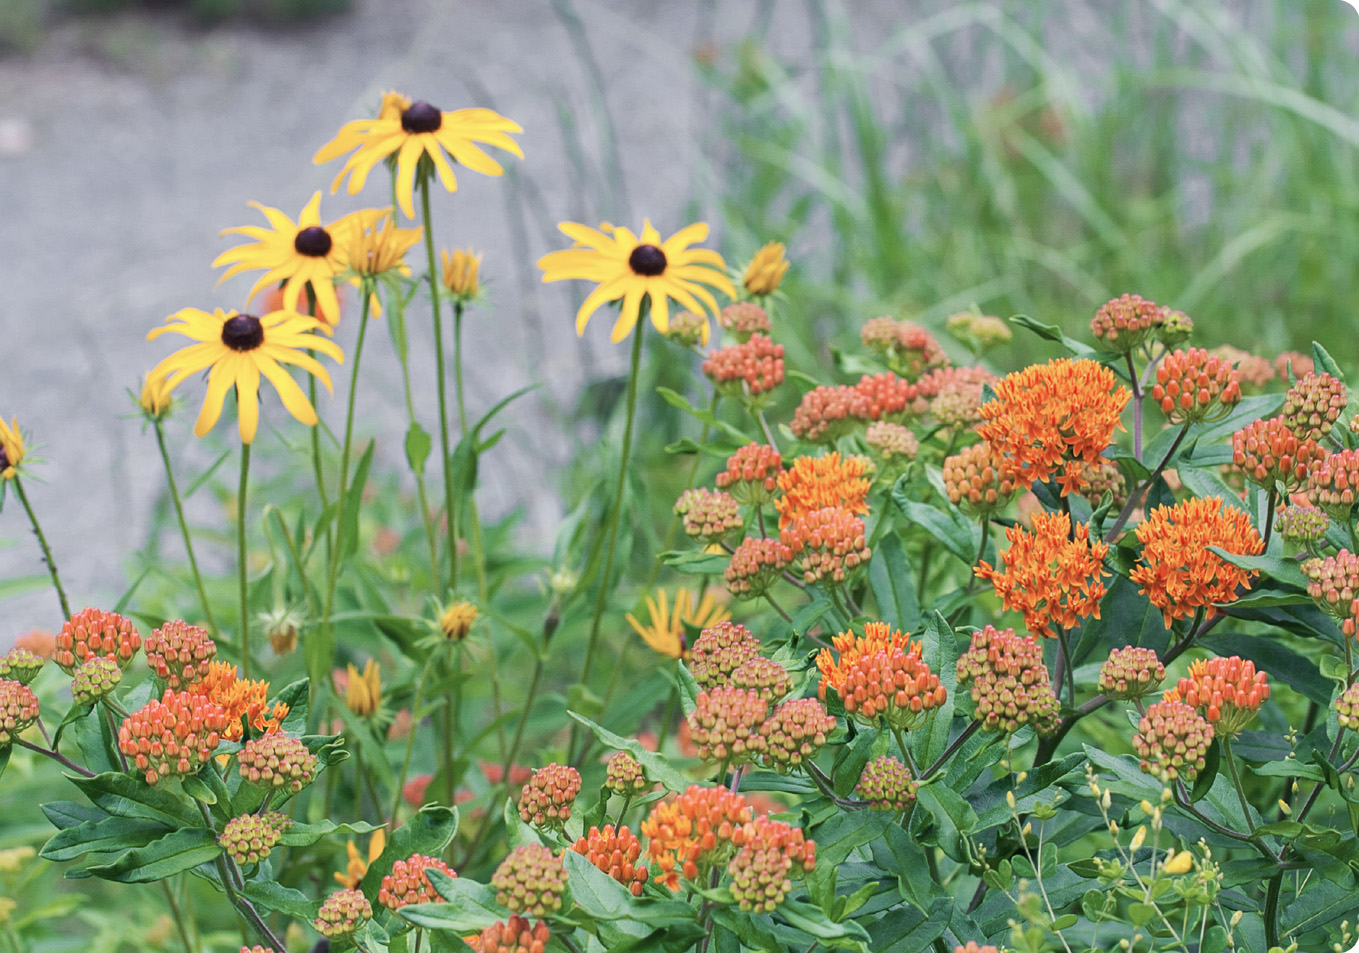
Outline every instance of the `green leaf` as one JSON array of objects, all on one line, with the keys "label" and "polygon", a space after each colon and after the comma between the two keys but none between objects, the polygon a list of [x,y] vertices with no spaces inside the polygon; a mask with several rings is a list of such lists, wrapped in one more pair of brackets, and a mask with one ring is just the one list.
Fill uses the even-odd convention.
[{"label": "green leaf", "polygon": [[589,916],[602,920],[611,920],[626,916],[630,906],[631,894],[623,885],[594,866],[587,858],[573,850],[563,852],[563,863],[568,873],[572,900]]},{"label": "green leaf", "polygon": [[1208,796],[1218,775],[1221,759],[1220,744],[1214,743],[1209,745],[1205,757],[1205,766],[1196,777],[1190,795],[1191,802],[1197,802]]},{"label": "green leaf", "polygon": [[702,552],[667,551],[659,557],[664,564],[673,568],[682,573],[698,575],[723,575],[730,562],[730,555],[715,553],[711,554]]},{"label": "green leaf", "polygon": [[787,899],[776,910],[777,916],[795,928],[810,936],[822,941],[845,939],[868,941],[870,937],[862,925],[852,920],[837,923],[829,919],[820,908],[813,905]]},{"label": "green leaf", "polygon": [[1098,353],[1090,346],[1066,336],[1058,326],[1044,324],[1026,315],[1014,315],[1009,318],[1010,323],[1031,331],[1043,339],[1062,345],[1068,355],[1084,358],[1098,358]]},{"label": "green leaf", "polygon": [[189,800],[177,796],[164,787],[152,787],[140,779],[118,772],[106,772],[90,778],[70,778],[71,782],[96,805],[112,815],[160,821],[172,827],[192,827],[202,823],[201,815]]},{"label": "green leaf", "polygon": [[1233,507],[1249,514],[1247,506],[1214,471],[1205,468],[1193,467],[1186,467],[1179,471],[1182,483],[1195,496],[1201,498],[1218,498],[1225,507]]},{"label": "green leaf", "polygon": [[389,875],[396,860],[404,860],[414,853],[439,856],[456,833],[458,825],[458,813],[456,809],[437,805],[426,805],[403,826],[397,829],[389,836],[383,853],[370,865],[359,887],[374,902],[383,877]]},{"label": "green leaf", "polygon": [[963,863],[968,859],[962,841],[978,827],[978,818],[972,806],[961,796],[943,784],[929,784],[921,787],[917,794],[917,803],[933,817],[939,829],[938,846],[953,859]]},{"label": "green leaf", "polygon": [[671,767],[666,759],[657,753],[646,750],[637,740],[624,738],[604,728],[593,721],[573,711],[567,711],[570,717],[593,732],[597,739],[607,747],[627,751],[644,767],[648,778],[661,784],[669,790],[679,792],[686,790],[692,782],[691,780]]},{"label": "green leaf", "polygon": [[1217,546],[1210,546],[1208,549],[1229,563],[1240,568],[1262,572],[1296,589],[1305,590],[1307,582],[1300,569],[1297,560],[1285,557],[1268,555],[1250,556],[1232,554]]},{"label": "green leaf", "polygon": [[176,830],[145,846],[128,851],[111,863],[87,868],[89,873],[100,878],[122,883],[146,883],[160,880],[213,860],[223,852],[212,831],[202,828]]},{"label": "green leaf", "polygon": [[287,887],[273,881],[248,879],[241,892],[244,897],[260,907],[306,922],[311,921],[316,916],[317,904],[305,894],[295,888]]},{"label": "green leaf", "polygon": [[908,520],[924,529],[947,549],[970,567],[976,558],[980,547],[980,527],[965,517],[955,508],[946,512],[934,506],[910,499],[906,496],[901,481],[892,492],[893,500]]},{"label": "green leaf", "polygon": [[682,395],[668,387],[657,387],[656,392],[666,403],[683,411],[711,428],[724,434],[742,446],[750,442],[750,437],[735,427],[716,417],[712,411],[695,407]]},{"label": "green leaf", "polygon": [[444,901],[411,905],[400,908],[399,915],[410,923],[429,929],[453,931],[460,934],[478,932],[504,917],[504,911],[496,902],[494,889],[487,885],[477,883],[469,878],[452,878],[435,869],[426,874],[432,886]]},{"label": "green leaf", "polygon": [[413,421],[406,434],[405,441],[405,452],[407,461],[413,473],[417,475],[423,475],[427,461],[432,449],[432,438],[419,423]]},{"label": "green leaf", "polygon": [[145,846],[167,833],[171,828],[157,821],[105,816],[99,820],[88,820],[60,830],[50,838],[40,851],[40,857],[56,862],[70,861],[87,853],[113,853]]},{"label": "green leaf", "polygon": [[355,469],[352,483],[346,491],[343,511],[340,518],[338,549],[345,559],[357,552],[359,543],[359,517],[363,504],[363,497],[377,441],[370,440]]},{"label": "green leaf", "polygon": [[939,611],[935,611],[926,623],[922,656],[936,674],[947,693],[944,703],[931,714],[924,736],[923,750],[916,750],[921,770],[926,771],[942,756],[949,744],[957,695],[957,662],[959,655],[958,638]]},{"label": "green leaf", "polygon": [[1315,366],[1317,371],[1326,373],[1338,379],[1341,383],[1345,383],[1345,376],[1338,364],[1322,344],[1313,340],[1312,347],[1312,353]]},{"label": "green leaf", "polygon": [[901,539],[896,533],[888,533],[874,547],[868,570],[869,585],[878,607],[879,619],[905,632],[915,632],[921,624],[921,614],[913,579],[913,573]]},{"label": "green leaf", "polygon": [[1245,659],[1250,659],[1273,678],[1284,682],[1296,691],[1323,707],[1329,707],[1331,698],[1331,685],[1321,674],[1316,664],[1283,645],[1280,640],[1263,637],[1223,633],[1214,633],[1199,640],[1199,644],[1221,656],[1236,655]]},{"label": "green leaf", "polygon": [[279,843],[292,847],[303,847],[312,845],[324,837],[336,834],[347,835],[358,835],[369,834],[378,829],[367,822],[355,822],[339,824],[329,820],[316,823],[303,823],[295,822],[280,834]]},{"label": "green leaf", "polygon": [[[945,934],[952,917],[956,901],[950,898],[941,898],[933,902],[927,914],[910,907],[892,910],[873,922],[870,929],[870,949],[875,953],[925,953],[931,949],[933,944]],[[1013,917],[1013,905],[1009,908]]]},{"label": "green leaf", "polygon": [[195,775],[185,776],[182,782],[182,788],[186,794],[205,805],[210,806],[217,804],[218,799],[216,793],[201,779]]}]

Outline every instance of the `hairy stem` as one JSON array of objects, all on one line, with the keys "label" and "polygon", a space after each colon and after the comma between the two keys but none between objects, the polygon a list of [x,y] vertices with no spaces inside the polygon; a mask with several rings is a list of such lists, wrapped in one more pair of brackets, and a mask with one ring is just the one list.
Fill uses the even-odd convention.
[{"label": "hairy stem", "polygon": [[14,488],[22,503],[39,544],[61,607],[64,618],[70,619],[71,611],[50,548],[32,507],[24,490],[21,479],[17,474],[12,479]]}]

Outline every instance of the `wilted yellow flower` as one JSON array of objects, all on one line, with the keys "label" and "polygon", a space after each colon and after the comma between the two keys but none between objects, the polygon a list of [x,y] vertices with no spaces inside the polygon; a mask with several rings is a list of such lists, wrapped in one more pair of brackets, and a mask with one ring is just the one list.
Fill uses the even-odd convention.
[{"label": "wilted yellow flower", "polygon": [[152,418],[159,418],[164,416],[168,413],[171,403],[171,395],[167,377],[163,375],[155,375],[149,372],[144,376],[143,385],[139,398],[139,403],[143,411]]},{"label": "wilted yellow flower", "polygon": [[361,674],[353,663],[348,664],[348,679],[346,689],[346,706],[355,714],[361,716],[371,716],[377,711],[381,698],[380,666],[370,658]]},{"label": "wilted yellow flower", "polygon": [[409,276],[410,270],[403,260],[404,254],[422,238],[423,227],[410,229],[396,227],[390,207],[374,218],[361,220],[357,225],[346,230],[345,239],[348,243],[347,258],[350,270],[361,277],[377,277],[393,270]]},{"label": "wilted yellow flower", "polygon": [[466,249],[446,250],[442,251],[443,273],[442,281],[455,300],[466,302],[475,298],[479,290],[479,267],[482,257],[470,247]]},{"label": "wilted yellow flower", "polygon": [[440,627],[447,638],[452,641],[460,641],[466,638],[478,615],[477,607],[471,603],[465,600],[454,604],[443,613],[440,620]]},{"label": "wilted yellow flower", "polygon": [[349,889],[357,889],[369,866],[382,854],[386,844],[386,836],[385,829],[380,828],[371,835],[368,845],[366,861],[360,854],[353,840],[348,841],[346,847],[348,860],[345,872],[337,872],[333,875],[340,885]]},{"label": "wilted yellow flower", "polygon": [[22,460],[25,454],[25,450],[23,440],[15,417],[8,427],[0,417],[0,477],[11,480],[15,475],[15,469]]},{"label": "wilted yellow flower", "polygon": [[785,246],[778,242],[770,242],[761,248],[752,259],[745,272],[743,283],[747,292],[756,296],[767,296],[775,291],[789,268],[789,263],[785,257]]},{"label": "wilted yellow flower", "polygon": [[678,589],[675,594],[673,615],[669,610],[667,592],[662,588],[657,590],[655,597],[648,596],[646,600],[649,616],[649,624],[644,626],[630,613],[626,615],[627,621],[649,646],[659,653],[672,658],[684,658],[689,655],[684,632],[686,625],[702,629],[729,619],[731,614],[726,608],[717,604],[711,592],[706,593],[695,609],[693,593],[687,589]]}]

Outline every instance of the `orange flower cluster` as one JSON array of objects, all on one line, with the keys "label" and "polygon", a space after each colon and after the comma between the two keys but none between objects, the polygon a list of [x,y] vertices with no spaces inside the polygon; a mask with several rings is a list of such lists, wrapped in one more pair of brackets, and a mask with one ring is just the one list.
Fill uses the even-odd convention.
[{"label": "orange flower cluster", "polygon": [[435,869],[450,877],[456,877],[457,873],[441,859],[416,853],[404,860],[395,860],[391,873],[383,877],[378,897],[379,903],[393,912],[409,904],[445,902],[434,889],[427,876],[427,870]]},{"label": "orange flower cluster", "polygon": [[226,712],[230,722],[222,735],[229,740],[239,740],[243,737],[242,718],[248,723],[253,732],[265,735],[278,731],[289,710],[286,704],[277,701],[271,708],[267,700],[269,681],[240,679],[237,667],[229,663],[212,661],[202,679],[187,689],[189,693],[211,700]]},{"label": "orange flower cluster", "polygon": [[1265,672],[1256,670],[1254,662],[1233,656],[1197,660],[1191,664],[1188,676],[1180,679],[1176,687],[1165,693],[1163,700],[1182,701],[1201,712],[1218,734],[1231,738],[1253,719],[1261,706],[1269,697],[1270,691]]},{"label": "orange flower cluster", "polygon": [[846,669],[843,686],[839,693],[847,713],[865,723],[875,724],[879,717],[885,717],[890,726],[900,730],[909,730],[918,727],[926,714],[944,703],[948,692],[923,659],[921,643],[913,643],[906,649],[894,647],[860,659]]},{"label": "orange flower cluster", "polygon": [[872,482],[864,477],[869,463],[865,458],[856,456],[842,458],[837,451],[821,457],[803,456],[796,458],[790,468],[778,474],[777,485],[782,494],[775,504],[780,515],[779,529],[787,528],[797,517],[828,507],[838,507],[854,514],[868,513],[867,496]]},{"label": "orange flower cluster", "polygon": [[943,481],[950,501],[968,515],[981,516],[995,512],[1007,505],[1019,488],[1015,474],[1003,465],[993,452],[989,444],[983,442],[967,447],[959,453],[945,459],[942,470]]},{"label": "orange flower cluster", "polygon": [[174,774],[185,775],[192,773],[210,760],[228,725],[228,715],[218,705],[197,695],[167,690],[161,700],[152,700],[124,720],[119,730],[118,747],[123,754],[133,759],[136,769],[144,773],[147,783],[154,785],[161,779]]},{"label": "orange flower cluster", "polygon": [[1166,309],[1136,294],[1125,294],[1107,302],[1098,309],[1090,325],[1092,336],[1106,349],[1120,354],[1129,352],[1146,342],[1163,323]]},{"label": "orange flower cluster", "polygon": [[476,953],[546,953],[550,932],[547,924],[541,921],[531,927],[529,919],[516,915],[510,917],[508,921],[498,921],[487,927],[478,935],[464,938],[469,947]]},{"label": "orange flower cluster", "polygon": [[640,896],[649,875],[648,867],[637,863],[641,853],[640,841],[625,825],[616,830],[612,825],[605,825],[603,829],[591,827],[587,835],[577,839],[571,849],[587,858],[591,864],[629,889],[634,896]]},{"label": "orange flower cluster", "polygon": [[115,658],[124,669],[142,645],[142,638],[130,620],[116,613],[87,607],[67,620],[55,638],[55,650],[52,658],[65,673],[72,674],[77,666],[91,656],[100,655]]},{"label": "orange flower cluster", "polygon": [[763,594],[778,578],[793,560],[793,551],[778,538],[747,537],[737,547],[724,574],[725,581],[730,592],[739,598],[755,598]]},{"label": "orange flower cluster", "polygon": [[762,334],[753,334],[748,341],[712,352],[702,364],[702,372],[714,382],[719,393],[731,396],[759,396],[771,390],[783,381],[785,375],[784,348]]},{"label": "orange flower cluster", "polygon": [[979,411],[984,422],[978,432],[991,445],[993,452],[1013,469],[1022,488],[1055,477],[1064,496],[1084,485],[1081,463],[1095,465],[1110,442],[1121,413],[1131,396],[1107,367],[1090,360],[1057,359],[1042,365],[1034,365],[1006,376],[995,385],[996,400],[985,403]]},{"label": "orange flower cluster", "polygon": [[725,470],[716,475],[715,484],[719,489],[728,491],[737,501],[745,505],[760,505],[772,499],[777,489],[779,476],[783,473],[781,454],[774,447],[753,442],[737,450],[728,458]]},{"label": "orange flower cluster", "polygon": [[560,765],[554,762],[535,770],[521,792],[518,806],[521,819],[526,823],[539,827],[560,830],[570,818],[575,799],[581,789],[581,776],[574,767]]},{"label": "orange flower cluster", "polygon": [[1341,521],[1347,521],[1354,504],[1359,501],[1359,450],[1348,449],[1333,453],[1329,453],[1309,468],[1307,476],[1307,494],[1309,502]]},{"label": "orange flower cluster", "polygon": [[722,787],[692,786],[671,801],[658,803],[641,825],[641,831],[648,839],[648,856],[657,863],[659,881],[673,890],[678,890],[681,873],[689,881],[698,881],[722,855],[728,853],[738,830],[753,820],[753,811],[747,799]]},{"label": "orange flower cluster", "polygon": [[1152,648],[1125,646],[1111,651],[1100,671],[1098,685],[1100,692],[1111,698],[1123,700],[1134,700],[1156,690],[1165,678],[1165,669],[1157,654]]},{"label": "orange flower cluster", "polygon": [[871,558],[871,549],[867,544],[864,522],[843,507],[830,506],[797,516],[780,534],[780,540],[792,552],[794,569],[801,574],[805,583],[842,584],[848,575]]},{"label": "orange flower cluster", "polygon": [[1223,418],[1242,396],[1235,368],[1231,364],[1201,348],[1174,351],[1166,357],[1156,369],[1156,381],[1150,392],[1151,398],[1159,404],[1168,421],[1174,424],[1211,421]]},{"label": "orange flower cluster", "polygon": [[1283,417],[1276,417],[1266,420],[1257,420],[1233,434],[1233,464],[1242,471],[1247,479],[1267,490],[1274,490],[1276,482],[1282,484],[1286,490],[1302,485],[1307,481],[1309,467],[1324,456],[1324,452],[1314,440],[1300,439],[1288,426]]},{"label": "orange flower cluster", "polygon": [[216,653],[216,646],[205,629],[180,620],[172,620],[153,630],[145,641],[146,660],[154,675],[167,683],[168,688],[180,690],[201,680],[208,674],[209,665]]},{"label": "orange flower cluster", "polygon": [[39,702],[36,696],[27,686],[13,680],[0,680],[0,745],[11,745],[21,733],[37,721],[39,714]]},{"label": "orange flower cluster", "polygon": [[1334,556],[1310,559],[1302,563],[1300,568],[1307,581],[1308,594],[1322,610],[1340,622],[1343,634],[1350,637],[1356,636],[1356,621],[1359,617],[1359,556],[1342,549]]},{"label": "orange flower cluster", "polygon": [[832,638],[833,653],[831,648],[822,648],[818,654],[816,664],[821,677],[817,694],[823,702],[826,698],[826,688],[834,689],[837,694],[843,694],[846,678],[850,669],[861,660],[892,648],[909,649],[912,644],[909,635],[893,629],[889,624],[882,622],[866,622],[862,636],[850,631],[842,632]]},{"label": "orange flower cluster", "polygon": [[1016,525],[1005,533],[1012,546],[1002,555],[1005,571],[998,571],[984,560],[974,569],[977,576],[990,582],[1006,608],[1022,612],[1027,629],[1037,636],[1056,637],[1055,625],[1067,630],[1076,626],[1087,616],[1100,617],[1100,601],[1105,593],[1103,561],[1109,547],[1102,542],[1090,543],[1088,525],[1077,523],[1073,529],[1069,515],[1040,512],[1033,515],[1033,532]]},{"label": "orange flower cluster", "polygon": [[1236,555],[1257,555],[1265,549],[1262,539],[1243,510],[1225,506],[1218,497],[1188,499],[1173,506],[1159,506],[1136,528],[1136,537],[1143,547],[1141,564],[1130,573],[1130,580],[1140,585],[1152,604],[1162,611],[1167,629],[1175,619],[1191,616],[1199,607],[1207,610],[1209,619],[1218,612],[1213,604],[1234,601],[1238,586],[1248,588],[1257,571],[1239,569],[1207,549],[1214,545]]}]

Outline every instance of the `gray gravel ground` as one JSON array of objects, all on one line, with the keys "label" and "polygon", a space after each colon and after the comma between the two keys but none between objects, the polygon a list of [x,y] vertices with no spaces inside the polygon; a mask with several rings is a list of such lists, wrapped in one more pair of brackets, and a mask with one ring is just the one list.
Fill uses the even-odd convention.
[{"label": "gray gravel ground", "polygon": [[[549,534],[560,505],[540,481],[544,464],[562,461],[571,444],[541,423],[589,378],[622,369],[627,353],[606,340],[611,321],[602,313],[578,342],[571,321],[579,290],[538,286],[534,260],[560,244],[551,227],[559,218],[637,222],[649,215],[663,232],[678,227],[705,141],[708,97],[692,65],[696,48],[743,38],[758,12],[753,2],[702,3],[397,0],[358,0],[353,13],[309,28],[279,32],[236,26],[203,31],[164,17],[131,16],[63,24],[36,54],[0,60],[0,242],[5,373],[0,378],[0,414],[18,418],[41,462],[27,484],[76,607],[109,599],[126,583],[130,553],[145,542],[151,508],[163,484],[153,438],[132,418],[125,393],[178,339],[146,343],[144,334],[179,307],[242,307],[253,274],[216,287],[212,259],[233,243],[219,229],[263,221],[245,202],[256,200],[295,217],[315,189],[323,189],[322,218],[382,202],[380,174],[357,199],[327,192],[340,163],[317,169],[310,157],[347,120],[370,115],[384,89],[393,87],[448,108],[487,104],[520,122],[525,159],[501,180],[463,173],[457,196],[437,195],[435,217],[438,241],[484,249],[483,279],[492,287],[492,302],[467,320],[468,387],[474,412],[531,380],[546,384],[537,403],[525,401],[505,418],[511,437],[494,452],[497,472],[530,474],[533,481],[487,480],[483,499],[488,511],[529,506],[528,533]],[[362,431],[385,438],[388,460],[398,461],[405,424],[398,367],[382,333],[364,357]],[[43,571],[21,509],[12,498],[0,518],[0,581]],[[60,625],[52,594],[43,590],[5,600],[0,645],[31,627]],[[190,405],[170,428],[182,470],[212,459],[216,450],[188,433],[203,390],[195,381],[182,389]],[[426,319],[412,322],[417,381],[433,376]],[[800,5],[780,28],[779,44],[805,48],[806,19]],[[344,392],[320,408],[335,427],[341,423]],[[423,423],[434,431],[432,388],[425,385]],[[351,348],[356,325],[353,311],[336,339]],[[297,435],[275,402],[264,417]],[[622,159],[621,177],[608,168],[611,134]],[[178,559],[177,539],[167,533],[164,550]],[[597,109],[602,88],[614,126]],[[198,516],[221,526],[222,515],[209,509]]]}]

